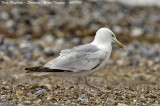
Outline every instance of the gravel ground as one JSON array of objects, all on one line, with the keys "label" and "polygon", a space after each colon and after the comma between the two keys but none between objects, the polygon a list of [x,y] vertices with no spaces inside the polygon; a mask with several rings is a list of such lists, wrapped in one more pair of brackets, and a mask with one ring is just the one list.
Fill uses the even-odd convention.
[{"label": "gravel ground", "polygon": [[[4,62],[0,64],[2,64],[0,84],[0,103],[2,106],[13,105],[23,106],[28,105],[36,105],[34,106],[41,105],[51,106],[68,105],[102,105],[125,106],[129,105],[134,106],[160,106],[160,87],[159,83],[160,79],[160,75],[159,71],[144,70],[140,68],[126,67],[108,66],[102,71],[88,78],[91,84],[95,85],[100,88],[105,90],[108,92],[101,92],[84,85],[82,81],[79,92],[78,92],[74,81],[76,81],[75,78],[66,78],[64,79],[60,78],[56,78],[52,76],[42,77],[36,77],[32,75],[27,75],[23,70],[24,67],[16,66],[17,63],[12,62]],[[7,64],[8,68],[5,68]]]},{"label": "gravel ground", "polygon": [[[80,89],[78,93],[76,83],[76,78],[56,78],[51,75],[38,77],[33,74],[28,74],[24,72],[24,68],[29,66],[42,65],[53,58],[57,56],[59,51],[64,48],[68,47],[69,48],[76,45],[66,40],[62,40],[61,43],[52,41],[49,38],[46,44],[47,37],[41,39],[33,41],[26,39],[10,39],[1,37],[0,56],[0,105],[5,106],[11,106],[16,105],[20,106],[31,105],[35,106],[40,105],[52,106],[67,105],[89,105],[120,106],[152,106],[156,106],[160,105],[160,68],[159,64],[160,62],[160,53],[159,49],[160,44],[158,43],[153,44],[141,42],[132,42],[129,44],[124,44],[126,45],[125,49],[118,49],[115,45],[110,61],[103,70],[87,78],[90,82],[90,83],[98,87],[107,91],[105,93],[91,88],[85,85],[83,79],[80,84]],[[2,49],[5,47],[9,49]],[[54,42],[54,48],[52,47]],[[64,43],[68,46],[62,44]]]}]

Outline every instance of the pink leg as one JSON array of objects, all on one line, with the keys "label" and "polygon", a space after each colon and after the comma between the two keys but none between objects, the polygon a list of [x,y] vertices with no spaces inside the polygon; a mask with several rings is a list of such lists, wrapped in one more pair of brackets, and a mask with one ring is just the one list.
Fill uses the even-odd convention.
[{"label": "pink leg", "polygon": [[92,88],[102,92],[108,92],[104,90],[92,85],[88,82],[87,78],[85,78],[85,81],[86,85]]}]

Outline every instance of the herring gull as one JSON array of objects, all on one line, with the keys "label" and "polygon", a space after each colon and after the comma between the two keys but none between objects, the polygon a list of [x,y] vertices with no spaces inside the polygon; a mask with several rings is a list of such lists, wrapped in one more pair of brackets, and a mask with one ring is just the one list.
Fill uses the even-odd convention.
[{"label": "herring gull", "polygon": [[83,45],[78,46],[70,49],[66,49],[61,51],[59,56],[56,58],[50,61],[43,66],[39,66],[27,68],[25,68],[26,72],[30,72],[47,73],[52,73],[56,76],[71,77],[85,78],[86,80],[85,80],[88,86],[89,85],[86,78],[86,77],[99,70],[103,68],[107,63],[110,57],[112,50],[112,42],[117,44],[120,48],[122,48],[124,47],[117,39],[115,35],[110,29],[106,28],[100,28],[96,33],[94,40],[91,43]]}]

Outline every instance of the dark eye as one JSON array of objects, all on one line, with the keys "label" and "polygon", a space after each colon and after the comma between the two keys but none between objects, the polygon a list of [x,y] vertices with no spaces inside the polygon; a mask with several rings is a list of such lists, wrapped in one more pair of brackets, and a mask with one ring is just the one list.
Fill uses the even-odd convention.
[{"label": "dark eye", "polygon": [[114,35],[111,36],[114,37]]}]

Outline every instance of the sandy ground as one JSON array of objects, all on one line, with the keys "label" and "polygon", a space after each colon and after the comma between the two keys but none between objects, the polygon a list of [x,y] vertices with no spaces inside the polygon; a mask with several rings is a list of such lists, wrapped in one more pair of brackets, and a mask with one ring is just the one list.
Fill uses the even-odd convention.
[{"label": "sandy ground", "polygon": [[91,84],[96,86],[107,91],[105,92],[98,91],[89,87],[85,85],[82,80],[80,84],[80,89],[78,93],[76,83],[76,78],[56,78],[52,76],[37,77],[32,74],[26,74],[23,69],[26,65],[20,65],[16,63],[16,60],[7,60],[9,61],[4,60],[4,57],[1,57],[0,60],[0,100],[0,106],[12,106],[16,105],[21,106],[29,105],[38,106],[44,105],[49,106],[59,106],[63,105],[67,106],[88,105],[119,106],[160,106],[160,75],[159,71],[152,71],[144,67],[140,67],[142,68],[127,66],[129,67],[117,67],[113,65],[107,67],[103,70],[87,78]]}]

